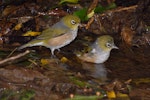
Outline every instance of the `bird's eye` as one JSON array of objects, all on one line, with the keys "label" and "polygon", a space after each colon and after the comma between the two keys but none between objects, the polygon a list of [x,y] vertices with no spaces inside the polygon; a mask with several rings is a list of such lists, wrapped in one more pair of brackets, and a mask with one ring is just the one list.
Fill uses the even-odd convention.
[{"label": "bird's eye", "polygon": [[110,48],[112,45],[111,43],[106,43],[106,47]]},{"label": "bird's eye", "polygon": [[71,20],[71,24],[75,25],[76,23],[76,21],[75,20]]}]

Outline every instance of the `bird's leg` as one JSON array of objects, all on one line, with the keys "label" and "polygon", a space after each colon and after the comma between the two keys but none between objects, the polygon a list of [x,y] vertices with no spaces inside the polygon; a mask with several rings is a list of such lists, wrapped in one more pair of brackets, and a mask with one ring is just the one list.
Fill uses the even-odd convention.
[{"label": "bird's leg", "polygon": [[51,58],[56,58],[56,57],[54,53],[54,49],[51,49]]},{"label": "bird's leg", "polygon": [[60,52],[60,51],[59,47],[57,50]]},{"label": "bird's leg", "polygon": [[55,49],[51,49],[51,59],[52,59],[57,63],[55,64],[59,64],[59,60],[55,55],[54,53]]}]

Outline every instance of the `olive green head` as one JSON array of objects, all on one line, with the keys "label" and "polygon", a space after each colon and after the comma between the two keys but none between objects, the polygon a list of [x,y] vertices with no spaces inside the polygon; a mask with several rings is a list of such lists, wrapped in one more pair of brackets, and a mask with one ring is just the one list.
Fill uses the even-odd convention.
[{"label": "olive green head", "polygon": [[97,42],[98,46],[103,50],[105,51],[109,51],[113,49],[118,49],[118,47],[114,44],[114,40],[113,37],[112,37],[108,35],[104,35],[100,37],[99,37],[96,42]]},{"label": "olive green head", "polygon": [[64,24],[65,25],[71,29],[73,30],[78,28],[78,27],[80,23],[80,18],[76,17],[78,16],[70,15],[66,15],[66,16],[61,19],[63,20],[61,20]]}]

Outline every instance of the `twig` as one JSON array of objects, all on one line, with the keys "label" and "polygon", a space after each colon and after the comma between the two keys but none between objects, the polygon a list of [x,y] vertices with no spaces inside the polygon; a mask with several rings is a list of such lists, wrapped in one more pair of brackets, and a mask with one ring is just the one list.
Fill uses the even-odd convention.
[{"label": "twig", "polygon": [[93,1],[88,9],[87,14],[91,13],[93,9],[94,10],[95,9],[98,3],[98,0],[93,0]]},{"label": "twig", "polygon": [[27,60],[31,62],[31,64],[29,66],[32,64],[36,65],[37,67],[38,65],[34,60],[30,59]]},{"label": "twig", "polygon": [[88,29],[90,26],[94,21],[94,17],[92,17],[88,22],[85,28]]},{"label": "twig", "polygon": [[105,33],[105,30],[103,26],[102,25],[100,18],[97,17],[99,16],[95,14],[95,18],[98,23],[99,27],[99,29],[104,31]]},{"label": "twig", "polygon": [[[139,6],[135,5],[134,6],[121,8],[112,10],[110,10],[104,13],[99,15],[101,17],[105,16],[111,13],[114,13],[128,10],[137,10],[135,9]],[[97,19],[99,20],[97,20],[100,26],[101,29],[102,26],[100,21],[101,20],[97,18],[97,15],[93,15],[95,16],[91,18],[88,22],[85,28],[88,29],[93,22],[94,21],[94,17]],[[92,7],[96,7],[97,3],[97,0],[94,0],[89,9],[88,8],[88,12],[89,14],[91,10],[95,8]]]},{"label": "twig", "polygon": [[100,16],[104,16],[109,13],[113,13],[118,12],[129,10],[137,10],[135,9],[139,6],[135,5],[133,6],[127,7],[116,9],[107,11],[107,12],[100,15]]},{"label": "twig", "polygon": [[26,51],[22,53],[12,57],[8,58],[5,59],[0,61],[0,65],[4,64],[4,63],[12,61],[17,59],[21,57],[26,55],[27,54],[31,52],[28,50],[26,50]]},{"label": "twig", "polygon": [[7,58],[11,56],[17,49],[16,47],[7,57]]}]

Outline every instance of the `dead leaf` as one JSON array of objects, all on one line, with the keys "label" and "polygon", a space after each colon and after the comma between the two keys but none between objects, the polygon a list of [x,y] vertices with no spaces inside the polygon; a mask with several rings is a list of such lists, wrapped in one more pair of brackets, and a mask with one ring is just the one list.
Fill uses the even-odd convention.
[{"label": "dead leaf", "polygon": [[28,33],[27,31],[24,35],[23,33],[23,36],[36,36],[41,34],[41,32],[28,31]]},{"label": "dead leaf", "polygon": [[65,57],[62,57],[60,61],[63,63],[67,62],[69,60]]},{"label": "dead leaf", "polygon": [[7,16],[13,12],[17,9],[19,8],[17,6],[13,6],[11,5],[10,7],[10,5],[6,7],[2,13],[2,16]]},{"label": "dead leaf", "polygon": [[14,30],[20,30],[18,29],[22,28],[22,23],[18,23],[14,28]]},{"label": "dead leaf", "polygon": [[107,97],[110,98],[116,98],[116,95],[114,91],[107,91]]},{"label": "dead leaf", "polygon": [[123,27],[121,31],[121,36],[123,40],[124,40],[127,45],[131,45],[133,37],[135,33],[135,32],[131,30],[131,29],[127,27]]}]

